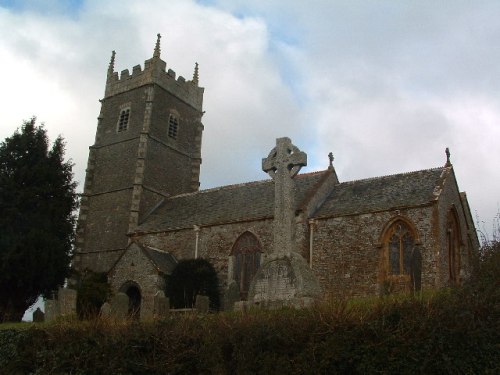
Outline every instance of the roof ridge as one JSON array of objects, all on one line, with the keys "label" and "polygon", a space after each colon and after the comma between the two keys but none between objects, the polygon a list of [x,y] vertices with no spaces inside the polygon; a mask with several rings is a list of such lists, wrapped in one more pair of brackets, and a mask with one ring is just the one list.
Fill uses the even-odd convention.
[{"label": "roof ridge", "polygon": [[205,193],[222,190],[236,188],[236,187],[245,186],[257,185],[259,184],[268,183],[272,181],[271,179],[265,179],[267,180],[263,180],[251,181],[242,183],[226,185],[215,187],[188,193],[184,193],[172,196],[167,198],[167,199],[171,199],[176,198]]},{"label": "roof ridge", "polygon": [[425,169],[406,172],[390,174],[381,176],[369,177],[371,178],[358,179],[347,181],[339,183],[340,184],[349,184],[353,183],[369,181],[381,179],[391,177],[400,176],[404,176],[414,174],[421,172],[427,172],[441,170],[445,169],[447,167],[435,167],[433,168],[429,168]]},{"label": "roof ridge", "polygon": [[[252,186],[272,182],[272,179],[261,180],[251,181],[240,183],[220,186],[206,189],[200,190],[194,192],[184,193],[168,197],[167,199],[179,198],[199,194],[209,193],[211,192],[223,190],[236,188],[244,186]],[[297,175],[296,178],[306,177],[320,174],[325,172],[328,170],[320,170],[318,171],[314,171]]]}]

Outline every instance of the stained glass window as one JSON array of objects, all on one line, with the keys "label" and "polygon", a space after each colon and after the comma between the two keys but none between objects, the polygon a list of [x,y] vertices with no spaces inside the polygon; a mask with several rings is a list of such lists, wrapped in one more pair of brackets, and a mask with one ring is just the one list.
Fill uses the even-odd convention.
[{"label": "stained glass window", "polygon": [[248,295],[250,284],[260,265],[261,256],[262,250],[259,242],[255,235],[249,232],[245,232],[238,238],[233,247],[232,255],[233,257],[233,278],[238,283],[240,290],[240,296],[242,300],[246,300]]}]

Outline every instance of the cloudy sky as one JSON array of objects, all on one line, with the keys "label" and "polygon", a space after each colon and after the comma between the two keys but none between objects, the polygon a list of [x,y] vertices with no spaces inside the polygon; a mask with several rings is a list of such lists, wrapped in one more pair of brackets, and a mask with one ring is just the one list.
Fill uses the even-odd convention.
[{"label": "cloudy sky", "polygon": [[309,164],[305,171],[320,170],[328,165],[327,154],[332,150],[339,178],[344,181],[442,166],[445,162],[445,148],[449,146],[460,188],[467,191],[472,210],[490,231],[500,200],[500,48],[500,1],[470,1],[298,0],[148,0],[60,0],[0,0],[0,65],[2,76],[0,91],[0,139],[7,137],[26,119],[34,115],[45,124],[52,140],[60,133],[67,140],[67,156],[73,160],[75,176],[82,187],[89,145],[93,144],[100,99],[103,95],[106,72],[112,49],[117,51],[115,70],[129,69],[151,57],[157,33],[162,33],[162,57],[176,73],[190,80],[195,62],[200,63],[200,85],[205,87],[202,188],[267,178],[260,168],[261,160],[273,146],[277,137],[289,136],[300,149],[308,153]]}]

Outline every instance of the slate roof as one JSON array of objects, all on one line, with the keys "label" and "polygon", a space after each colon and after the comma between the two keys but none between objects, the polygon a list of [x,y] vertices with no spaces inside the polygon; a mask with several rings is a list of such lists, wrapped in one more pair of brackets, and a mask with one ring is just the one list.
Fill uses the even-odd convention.
[{"label": "slate roof", "polygon": [[167,252],[161,251],[148,246],[141,246],[143,250],[146,254],[158,268],[162,272],[169,275],[173,270],[177,264],[177,261],[173,255]]},{"label": "slate roof", "polygon": [[[270,180],[260,181],[222,187],[186,194],[178,195],[165,200],[139,227],[137,231],[158,231],[170,229],[191,228],[195,225],[207,225],[264,218],[274,216],[274,183]],[[296,176],[296,203],[303,201],[309,191],[319,182],[325,171],[303,174]]]},{"label": "slate roof", "polygon": [[313,217],[332,216],[339,216],[384,210],[394,209],[407,206],[417,206],[434,201],[436,197],[434,193],[435,189],[440,186],[446,168],[438,168],[360,180],[341,183],[335,186],[332,192],[324,203]]},{"label": "slate roof", "polygon": [[[235,185],[231,185],[172,197],[165,200],[138,228],[138,232],[150,232],[186,228],[191,228],[195,225],[210,225],[265,218],[272,218],[274,214],[274,186],[272,179]],[[398,207],[422,205],[435,200],[434,190],[442,183],[443,173],[447,168],[438,168],[341,183],[337,184],[321,207],[314,213],[312,217],[338,216],[398,208]],[[325,171],[297,175],[296,180],[296,201],[298,207],[327,172]]]}]

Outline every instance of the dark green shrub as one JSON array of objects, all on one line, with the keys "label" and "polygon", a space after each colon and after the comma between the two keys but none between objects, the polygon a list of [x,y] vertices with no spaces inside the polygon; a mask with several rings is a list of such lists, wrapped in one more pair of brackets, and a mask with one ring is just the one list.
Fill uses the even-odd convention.
[{"label": "dark green shrub", "polygon": [[167,295],[170,299],[171,306],[175,308],[192,308],[195,303],[197,295],[201,295],[208,296],[210,300],[210,308],[214,310],[218,310],[220,305],[220,299],[219,295],[217,274],[210,262],[204,259],[191,259],[180,261],[166,282],[168,287],[166,289]]},{"label": "dark green shrub", "polygon": [[107,281],[107,277],[106,273],[97,273],[87,270],[81,277],[77,289],[77,314],[80,319],[90,319],[98,316],[101,306],[107,301],[111,294],[111,290]]}]

